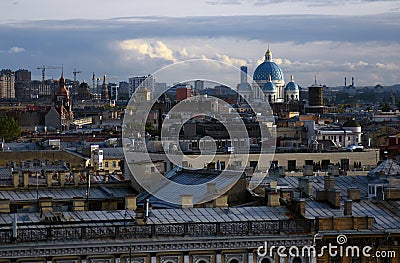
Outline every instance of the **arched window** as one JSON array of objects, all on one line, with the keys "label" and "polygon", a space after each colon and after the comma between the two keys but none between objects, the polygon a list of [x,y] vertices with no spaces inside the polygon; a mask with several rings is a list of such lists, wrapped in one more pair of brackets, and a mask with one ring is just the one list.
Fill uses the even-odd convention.
[{"label": "arched window", "polygon": [[235,258],[231,259],[228,263],[238,263],[240,262],[236,259]]},{"label": "arched window", "polygon": [[268,97],[269,102],[271,102],[272,98],[271,94],[270,96],[269,94]]},{"label": "arched window", "polygon": [[204,260],[202,259],[196,262],[197,263],[208,263]]},{"label": "arched window", "polygon": [[294,95],[292,93],[291,98],[293,101],[294,99]]}]

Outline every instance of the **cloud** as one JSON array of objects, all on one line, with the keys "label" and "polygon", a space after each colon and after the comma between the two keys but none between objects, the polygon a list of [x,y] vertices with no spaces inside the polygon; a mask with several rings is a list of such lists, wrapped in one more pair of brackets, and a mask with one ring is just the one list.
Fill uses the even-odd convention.
[{"label": "cloud", "polygon": [[217,61],[218,60],[228,64],[238,67],[245,65],[249,64],[247,63],[249,62],[244,59],[236,58],[234,58],[224,54],[216,54]]},{"label": "cloud", "polygon": [[375,66],[379,69],[394,71],[396,70],[400,70],[400,66],[393,63],[386,64],[382,63],[376,63]]},{"label": "cloud", "polygon": [[[324,84],[334,85],[342,81],[344,76],[355,75],[358,84],[370,84],[374,82],[371,74],[376,74],[386,81],[380,84],[400,83],[400,77],[397,73],[400,59],[400,18],[397,14],[384,14],[386,15],[349,16],[303,15],[271,16],[171,17],[129,18],[98,20],[59,20],[22,23],[0,24],[0,32],[3,36],[0,46],[3,65],[13,69],[24,68],[31,69],[33,78],[40,78],[40,72],[35,68],[41,65],[65,65],[67,75],[75,68],[83,71],[79,78],[89,80],[93,71],[98,75],[119,75],[123,81],[134,75],[149,74],[173,62],[198,58],[209,58],[219,60],[236,66],[247,65],[249,70],[249,76],[264,59],[265,52],[269,43],[273,54],[273,59],[283,69],[286,78],[293,73],[299,85],[311,84],[316,73]],[[16,47],[23,42],[23,50],[14,49],[13,51],[29,50],[29,56],[16,60],[9,47]]]},{"label": "cloud", "polygon": [[20,47],[14,46],[10,48],[8,52],[9,53],[20,53],[25,52],[25,49]]},{"label": "cloud", "polygon": [[161,41],[157,41],[153,43],[148,43],[143,40],[139,39],[130,39],[132,40],[126,40],[122,41],[119,45],[122,50],[127,51],[133,51],[137,53],[142,59],[146,56],[153,58],[158,58],[173,62],[177,61],[173,54],[173,52],[166,44]]}]

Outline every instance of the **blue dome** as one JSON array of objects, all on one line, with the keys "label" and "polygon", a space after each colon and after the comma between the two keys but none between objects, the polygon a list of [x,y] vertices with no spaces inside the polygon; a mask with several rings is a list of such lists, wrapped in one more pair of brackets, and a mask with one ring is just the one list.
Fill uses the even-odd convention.
[{"label": "blue dome", "polygon": [[286,85],[285,90],[288,91],[298,91],[299,89],[298,85],[294,82],[294,78],[292,74],[291,77],[291,81]]},{"label": "blue dome", "polygon": [[271,91],[276,91],[276,87],[275,86],[272,82],[268,81],[269,82],[266,82],[262,88],[262,91],[266,92]]},{"label": "blue dome", "polygon": [[275,81],[282,81],[284,80],[284,76],[282,71],[278,65],[275,62],[271,61],[265,61],[259,65],[256,69],[254,73],[253,78],[255,81],[264,80],[268,80],[268,76],[270,75],[272,80]]},{"label": "blue dome", "polygon": [[285,90],[290,91],[297,91],[299,90],[298,85],[294,82],[290,82],[286,85]]},{"label": "blue dome", "polygon": [[274,62],[272,60],[272,54],[269,48],[268,49],[265,55],[265,61],[260,64],[256,69],[253,76],[253,80],[258,81],[267,81],[270,75],[272,81],[284,81],[284,76],[282,71],[278,65]]},{"label": "blue dome", "polygon": [[251,85],[247,82],[242,82],[244,83],[240,83],[238,89],[238,91],[252,91],[252,89]]}]

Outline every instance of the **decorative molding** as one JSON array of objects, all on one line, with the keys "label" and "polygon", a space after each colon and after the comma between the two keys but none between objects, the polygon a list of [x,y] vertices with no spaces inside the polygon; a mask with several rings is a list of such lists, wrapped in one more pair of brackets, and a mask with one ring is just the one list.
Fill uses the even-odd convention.
[{"label": "decorative molding", "polygon": [[232,240],[220,239],[208,240],[210,239],[196,240],[188,238],[176,239],[168,239],[156,241],[150,239],[146,244],[146,240],[130,242],[127,240],[106,240],[96,243],[84,241],[72,244],[60,243],[61,244],[34,243],[21,245],[17,244],[9,245],[0,247],[0,258],[5,259],[9,259],[29,257],[49,257],[61,255],[67,256],[86,255],[116,255],[125,254],[130,252],[135,254],[142,253],[165,252],[185,252],[202,251],[206,250],[210,251],[227,250],[243,250],[252,251],[256,249],[260,246],[264,246],[264,242],[267,241],[268,245],[281,246],[299,246],[312,245],[312,237],[307,236],[294,238],[295,237],[286,237],[288,239],[276,239],[285,237],[267,237],[263,238],[249,236],[244,238],[233,237]]}]

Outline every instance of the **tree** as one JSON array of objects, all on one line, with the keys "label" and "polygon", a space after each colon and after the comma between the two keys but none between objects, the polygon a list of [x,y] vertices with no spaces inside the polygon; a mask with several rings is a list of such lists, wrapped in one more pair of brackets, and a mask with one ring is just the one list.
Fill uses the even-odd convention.
[{"label": "tree", "polygon": [[151,122],[147,121],[149,122],[146,122],[145,127],[145,131],[147,135],[147,133],[150,134],[152,136],[154,136],[156,131],[155,127],[154,126]]},{"label": "tree", "polygon": [[3,137],[6,142],[11,141],[16,139],[20,137],[21,133],[21,131],[20,127],[18,123],[14,118],[5,116],[6,117],[0,117],[0,137]]},{"label": "tree", "polygon": [[387,102],[385,102],[381,104],[381,110],[384,112],[388,112],[392,110],[391,105]]}]

